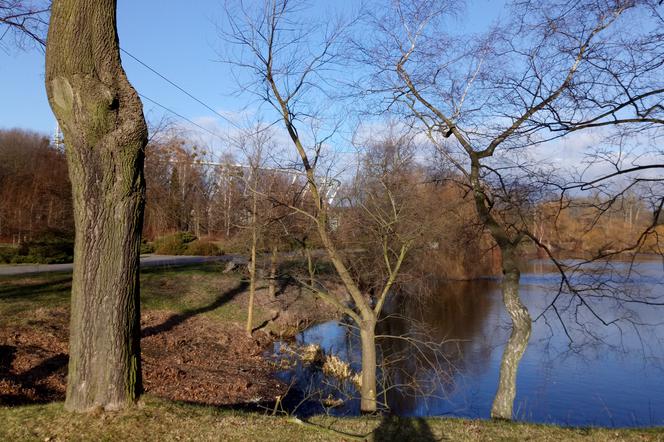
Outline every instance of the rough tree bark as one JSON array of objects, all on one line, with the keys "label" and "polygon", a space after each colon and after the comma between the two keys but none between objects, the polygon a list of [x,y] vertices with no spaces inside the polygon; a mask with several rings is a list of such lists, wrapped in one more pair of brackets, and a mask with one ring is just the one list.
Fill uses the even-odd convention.
[{"label": "rough tree bark", "polygon": [[70,354],[67,393],[65,408],[74,411],[84,411],[99,407],[106,409],[120,409],[132,403],[141,392],[139,285],[138,263],[145,188],[143,173],[144,150],[147,140],[147,129],[139,97],[127,79],[121,64],[116,25],[116,0],[53,0],[46,52],[46,87],[50,104],[64,133],[73,196],[76,233],[71,307]]}]

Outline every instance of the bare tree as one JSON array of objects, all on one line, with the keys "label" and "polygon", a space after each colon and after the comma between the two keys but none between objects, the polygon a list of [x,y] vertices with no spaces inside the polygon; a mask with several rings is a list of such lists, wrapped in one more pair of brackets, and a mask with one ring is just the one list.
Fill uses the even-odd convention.
[{"label": "bare tree", "polygon": [[48,23],[48,15],[50,2],[41,1],[2,0],[0,3],[0,46],[7,37],[12,36],[16,44],[23,46],[33,42],[38,44],[42,49],[45,45],[45,36]]},{"label": "bare tree", "polygon": [[83,412],[98,407],[109,409],[124,408],[133,402],[142,391],[140,344],[139,256],[145,190],[143,172],[144,150],[147,140],[147,129],[140,99],[128,80],[121,65],[116,24],[116,1],[102,0],[96,2],[55,0],[53,4],[46,51],[46,88],[50,104],[64,133],[73,194],[76,231],[71,307],[69,366],[66,405],[67,410]]},{"label": "bare tree", "polygon": [[249,295],[246,325],[246,333],[251,336],[253,329],[253,314],[257,280],[257,263],[258,251],[266,226],[269,222],[269,211],[265,204],[270,189],[269,177],[264,172],[269,151],[274,151],[275,147],[271,142],[271,134],[266,128],[259,124],[252,128],[242,132],[234,141],[243,153],[248,163],[247,169],[243,171],[244,185],[248,194],[247,221],[246,226],[250,232],[249,251]]},{"label": "bare tree", "polygon": [[[317,172],[321,153],[329,137],[317,138],[307,146],[307,139],[299,132],[304,120],[313,121],[315,127],[323,115],[316,115],[305,100],[317,96],[324,81],[320,77],[336,56],[336,46],[340,39],[344,27],[340,25],[327,25],[322,29],[322,42],[318,47],[314,41],[320,28],[300,22],[301,4],[288,0],[268,0],[249,3],[238,1],[236,10],[228,11],[229,24],[222,31],[222,37],[240,50],[231,61],[233,65],[245,68],[256,81],[246,86],[276,110],[279,120],[284,126],[299,158],[299,164],[306,177],[307,188],[313,210],[303,213],[314,225],[327,256],[353,302],[351,307],[342,303],[320,286],[310,286],[322,299],[333,304],[350,317],[359,326],[362,345],[361,410],[368,413],[377,409],[376,378],[377,361],[375,339],[375,326],[385,301],[395,281],[410,245],[408,241],[400,243],[396,249],[386,248],[384,254],[387,276],[373,303],[354,279],[331,234],[329,205],[325,193],[325,183]],[[389,227],[385,225],[385,232],[389,234]]]},{"label": "bare tree", "polygon": [[[447,19],[462,8],[458,2],[416,1],[392,1],[388,13],[375,15],[371,22],[381,37],[356,46],[360,58],[376,68],[371,78],[372,90],[388,98],[389,107],[415,120],[449,163],[457,168],[474,197],[476,212],[500,249],[502,260],[504,304],[512,320],[512,333],[504,351],[498,388],[491,413],[493,417],[511,419],[516,387],[517,368],[530,336],[531,318],[519,295],[520,268],[517,250],[524,240],[534,238],[523,202],[529,200],[529,188],[539,193],[536,184],[542,181],[540,169],[526,158],[537,146],[578,131],[601,127],[616,128],[628,125],[645,129],[661,123],[663,96],[661,12],[654,1],[577,2],[573,4],[565,1],[513,2],[511,19],[504,25],[497,25],[478,37],[444,31],[453,24]],[[639,20],[649,24],[634,26]]]}]

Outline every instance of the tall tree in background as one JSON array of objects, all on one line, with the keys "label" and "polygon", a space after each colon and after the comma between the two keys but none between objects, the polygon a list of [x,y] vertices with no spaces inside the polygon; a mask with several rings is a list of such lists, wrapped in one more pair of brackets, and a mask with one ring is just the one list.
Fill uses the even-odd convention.
[{"label": "tall tree in background", "polygon": [[[500,250],[503,274],[502,285],[504,305],[512,320],[512,333],[504,351],[498,388],[491,412],[492,417],[511,419],[516,391],[517,368],[528,344],[532,320],[519,294],[520,273],[519,248],[528,239],[551,255],[550,251],[530,229],[529,201],[536,200],[550,174],[561,174],[529,160],[539,145],[580,131],[597,130],[604,140],[637,131],[642,136],[662,125],[663,76],[661,3],[651,0],[598,2],[593,0],[573,2],[562,0],[511,2],[510,17],[505,24],[497,23],[483,36],[455,33],[450,18],[462,8],[460,1],[412,0],[393,0],[388,8],[375,8],[380,13],[371,21],[376,31],[366,43],[356,48],[364,64],[374,65],[374,74],[370,79],[371,89],[387,98],[391,109],[397,108],[419,125],[444,158],[464,177],[465,185],[474,198],[476,213]],[[584,308],[592,308],[579,295],[579,301]]]},{"label": "tall tree in background", "polygon": [[147,142],[147,129],[140,99],[128,80],[121,64],[116,24],[116,1],[55,0],[53,4],[46,51],[46,88],[50,104],[64,133],[73,196],[76,234],[71,309],[69,374],[65,407],[73,411],[85,411],[97,407],[120,409],[130,404],[141,393],[139,289],[138,260],[143,217],[145,185],[143,175],[144,148]]}]

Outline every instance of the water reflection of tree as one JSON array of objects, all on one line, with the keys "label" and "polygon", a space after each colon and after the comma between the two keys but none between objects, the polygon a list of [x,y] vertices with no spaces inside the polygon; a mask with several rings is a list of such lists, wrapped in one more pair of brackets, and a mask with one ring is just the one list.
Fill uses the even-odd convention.
[{"label": "water reflection of tree", "polygon": [[[588,363],[605,357],[608,352],[655,364],[661,359],[662,343],[658,338],[664,326],[658,306],[662,303],[661,287],[662,283],[658,261],[634,263],[616,262],[594,263],[594,267],[574,269],[566,273],[573,291],[543,286],[536,289],[546,293],[544,297],[528,296],[534,300],[534,312],[540,312],[536,319],[545,323],[544,331],[539,338],[539,344],[557,360],[569,354]],[[557,300],[555,317],[549,318],[553,303]],[[553,274],[559,284],[560,276]]]},{"label": "water reflection of tree", "polygon": [[433,401],[443,399],[455,391],[455,378],[469,370],[480,370],[488,365],[491,350],[490,339],[479,339],[484,332],[488,317],[494,304],[489,294],[496,289],[496,282],[488,280],[474,281],[440,281],[432,278],[403,288],[400,296],[395,296],[387,311],[388,315],[379,324],[379,332],[382,337],[379,342],[383,361],[383,374],[382,379],[385,390],[383,398],[395,414],[411,414],[421,403],[423,398]]}]

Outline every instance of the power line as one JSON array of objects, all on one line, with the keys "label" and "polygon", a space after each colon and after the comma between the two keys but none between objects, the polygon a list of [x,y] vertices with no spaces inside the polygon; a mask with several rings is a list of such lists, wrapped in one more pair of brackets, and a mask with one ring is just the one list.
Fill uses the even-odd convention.
[{"label": "power line", "polygon": [[[162,74],[154,68],[150,66],[128,51],[124,48],[120,48],[121,51],[149,70],[180,91],[212,112],[235,128],[242,130],[240,126],[230,119],[217,111],[209,105],[186,90]],[[171,109],[140,93],[137,93],[142,97],[165,110],[173,114],[212,135],[225,141],[221,136],[198,124]],[[355,154],[355,152],[348,152],[338,151],[337,154]]]},{"label": "power line", "polygon": [[222,140],[223,141],[227,141],[218,134],[213,132],[206,128],[196,123],[190,119],[165,106],[154,100],[141,93],[137,92],[139,96],[146,100],[147,100],[154,104],[186,121],[197,127],[202,130]]},{"label": "power line", "polygon": [[214,109],[209,105],[186,90],[159,72],[154,68],[150,66],[126,50],[122,48],[120,48],[121,51],[152,72],[174,87],[209,110],[236,128],[240,128],[237,124],[225,116]]}]

